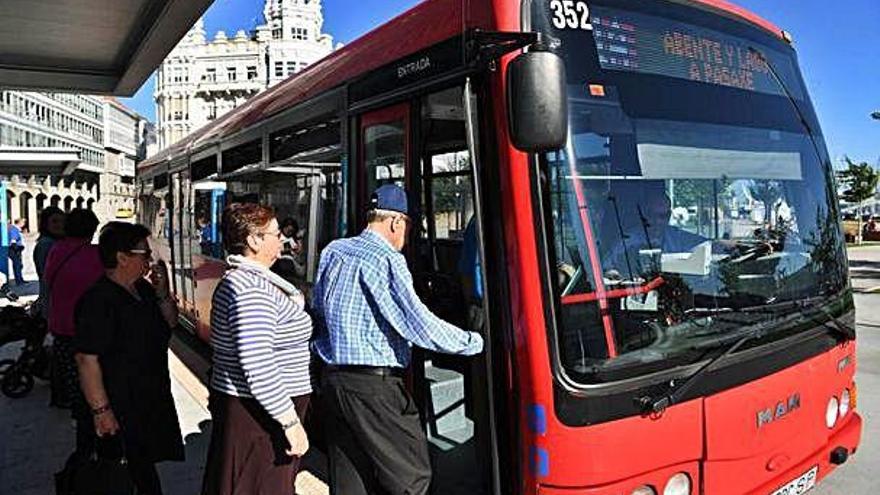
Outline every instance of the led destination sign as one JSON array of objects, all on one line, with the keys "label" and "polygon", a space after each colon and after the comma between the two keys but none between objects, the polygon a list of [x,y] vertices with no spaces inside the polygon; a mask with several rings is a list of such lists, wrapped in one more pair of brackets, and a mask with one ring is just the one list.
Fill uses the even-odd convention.
[{"label": "led destination sign", "polygon": [[747,40],[697,26],[663,18],[599,7],[594,7],[591,21],[601,67],[607,70],[633,71],[683,79],[765,93],[783,95],[784,91],[779,85],[770,69],[755,50],[760,50],[770,61],[785,81],[791,81],[793,70],[790,60],[786,56],[763,47],[759,47]]}]

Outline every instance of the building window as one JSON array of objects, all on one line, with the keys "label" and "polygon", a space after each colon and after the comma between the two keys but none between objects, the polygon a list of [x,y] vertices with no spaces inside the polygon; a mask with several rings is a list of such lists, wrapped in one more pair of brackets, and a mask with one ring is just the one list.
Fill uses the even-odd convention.
[{"label": "building window", "polygon": [[217,115],[217,107],[216,103],[211,103],[208,107],[208,115],[207,117],[209,121],[216,119]]},{"label": "building window", "polygon": [[247,79],[250,80],[256,80],[258,76],[257,69],[257,67],[253,66],[248,66],[247,69]]},{"label": "building window", "polygon": [[274,65],[274,73],[276,77],[283,77],[284,75],[284,62],[280,61],[276,61]]},{"label": "building window", "polygon": [[205,81],[212,82],[216,82],[216,69],[214,68],[207,68],[205,73],[203,76],[203,80]]},{"label": "building window", "polygon": [[291,35],[293,39],[298,40],[308,40],[308,33],[307,28],[295,27],[291,29]]},{"label": "building window", "polygon": [[227,67],[227,75],[228,81],[233,82],[237,80],[237,72],[235,67]]},{"label": "building window", "polygon": [[273,27],[272,32],[272,38],[276,40],[281,39],[283,34],[283,31],[281,27]]},{"label": "building window", "polygon": [[287,74],[288,76],[294,74],[296,71],[296,62],[292,61],[288,61],[287,64]]}]

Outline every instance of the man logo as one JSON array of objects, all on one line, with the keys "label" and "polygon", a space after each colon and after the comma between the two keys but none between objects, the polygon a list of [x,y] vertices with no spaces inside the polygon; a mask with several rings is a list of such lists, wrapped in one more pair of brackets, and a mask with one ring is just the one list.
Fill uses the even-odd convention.
[{"label": "man logo", "polygon": [[765,425],[780,419],[800,407],[800,397],[798,392],[789,397],[784,401],[779,401],[774,408],[767,408],[757,412],[757,426],[760,428]]}]

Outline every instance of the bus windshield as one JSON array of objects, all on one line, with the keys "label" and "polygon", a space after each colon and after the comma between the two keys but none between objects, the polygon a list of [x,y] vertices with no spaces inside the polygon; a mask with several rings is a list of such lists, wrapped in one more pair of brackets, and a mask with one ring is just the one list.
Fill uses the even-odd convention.
[{"label": "bus windshield", "polygon": [[790,47],[780,39],[746,23],[674,2],[589,1],[589,20],[566,17],[562,4],[584,2],[533,1],[531,30],[542,32],[565,60],[570,101],[569,138],[566,148],[540,156],[542,190],[546,206],[545,225],[555,270],[554,288],[558,354],[568,376],[585,384],[612,381],[705,359],[745,326],[771,327],[755,345],[809,328],[828,318],[827,308],[847,286],[843,246],[837,220],[834,184],[819,128]]}]

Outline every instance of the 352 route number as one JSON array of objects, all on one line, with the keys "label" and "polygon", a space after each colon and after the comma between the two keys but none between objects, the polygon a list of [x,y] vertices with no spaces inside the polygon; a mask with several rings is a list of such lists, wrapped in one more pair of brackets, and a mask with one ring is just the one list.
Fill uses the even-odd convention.
[{"label": "352 route number", "polygon": [[585,1],[565,0],[551,0],[550,5],[553,15],[552,23],[558,29],[569,29],[592,30],[593,28],[590,22],[590,11],[589,7]]}]

